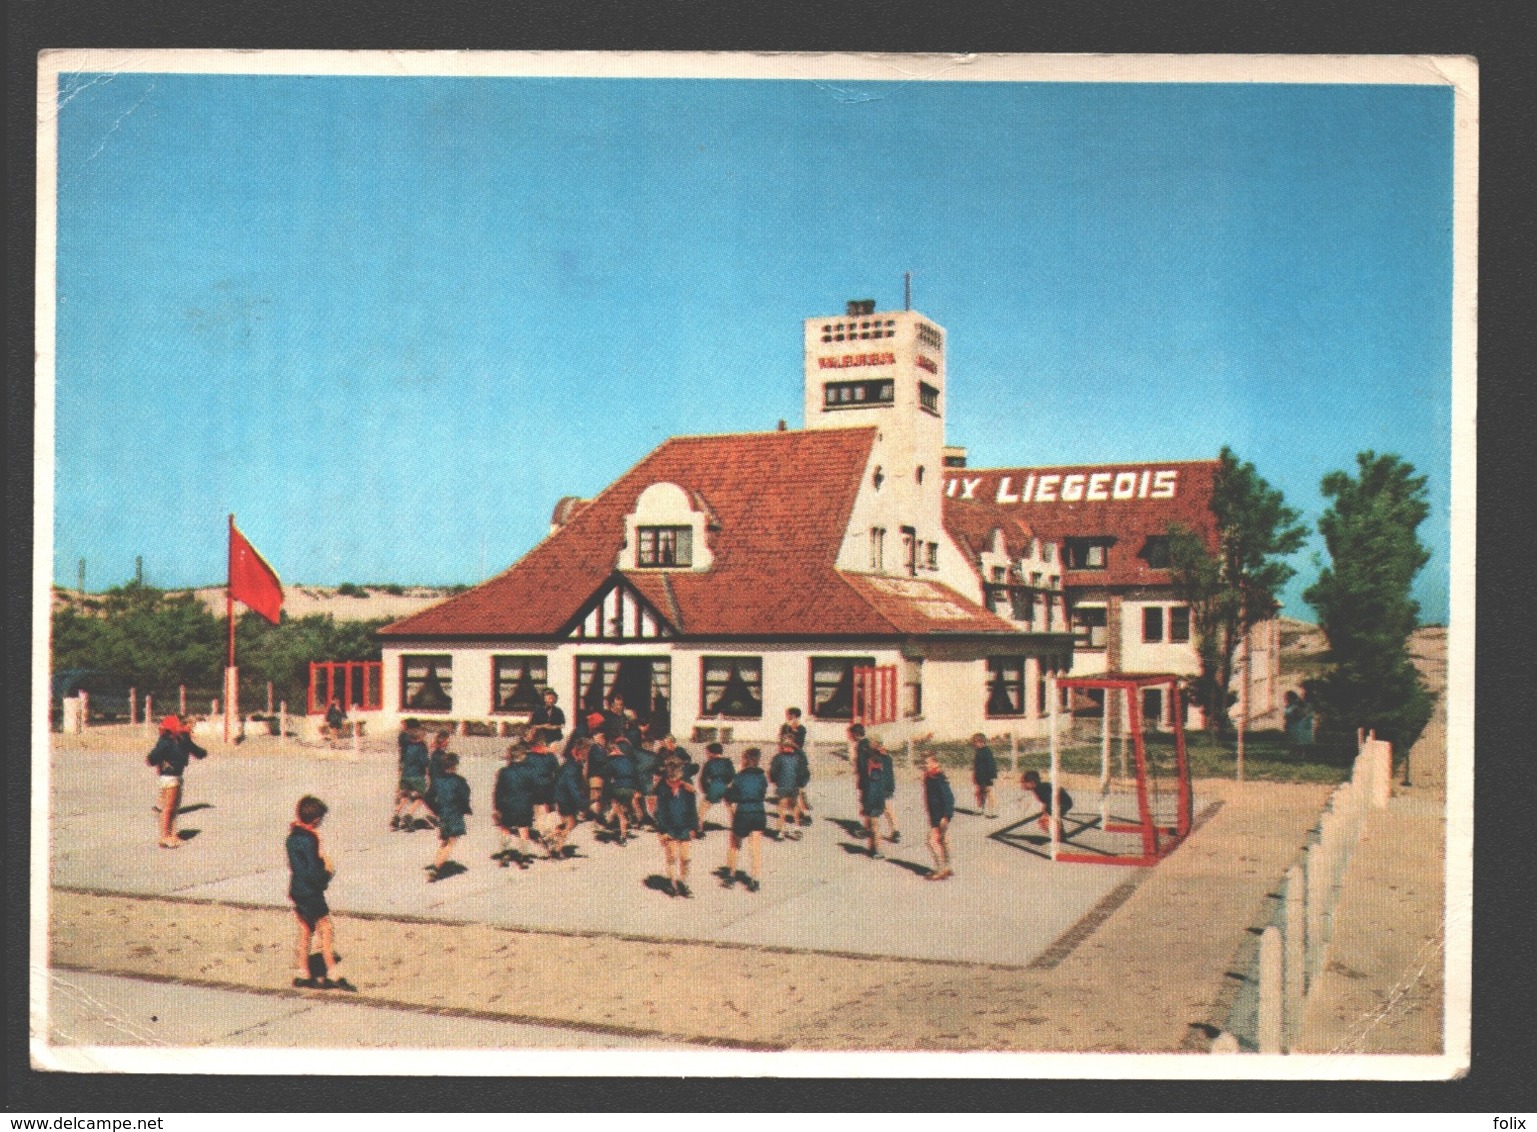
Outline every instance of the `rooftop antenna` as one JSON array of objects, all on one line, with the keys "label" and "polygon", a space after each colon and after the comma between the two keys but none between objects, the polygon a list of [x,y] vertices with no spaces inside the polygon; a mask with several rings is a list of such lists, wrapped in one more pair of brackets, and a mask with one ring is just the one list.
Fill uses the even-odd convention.
[{"label": "rooftop antenna", "polygon": [[912,309],[911,304],[911,283],[912,273],[909,271],[904,273],[904,310],[909,311]]}]

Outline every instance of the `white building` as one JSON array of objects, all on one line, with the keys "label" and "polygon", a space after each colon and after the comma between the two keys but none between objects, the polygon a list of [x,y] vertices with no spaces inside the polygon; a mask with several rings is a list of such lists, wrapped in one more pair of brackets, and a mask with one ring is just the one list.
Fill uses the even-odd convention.
[{"label": "white building", "polygon": [[[556,506],[550,535],[504,573],[382,630],[384,716],[500,725],[523,722],[545,686],[556,690],[569,719],[617,690],[629,706],[689,742],[729,727],[733,738],[772,742],[788,707],[802,708],[811,741],[838,740],[852,717],[877,721],[892,741],[917,733],[955,740],[979,730],[1039,734],[1045,729],[1046,675],[1056,669],[1192,672],[1193,649],[1174,634],[1181,617],[1169,596],[1167,570],[1127,581],[1118,567],[1131,546],[1114,510],[1098,511],[1117,568],[1100,578],[1073,558],[1086,535],[1055,512],[1030,509],[1050,471],[1032,481],[1028,505],[1018,493],[1030,471],[968,472],[959,450],[945,448],[946,367],[943,329],[915,310],[876,312],[872,301],[855,301],[843,315],[805,321],[805,429],[669,439],[591,501],[564,499]],[[1175,495],[1182,508],[1205,508],[1210,476],[1188,476]],[[1147,637],[1154,604],[1165,610],[1165,638]],[[1161,493],[1150,473],[1146,503],[1162,503]],[[1162,512],[1132,508],[1142,522],[1155,522]],[[1122,643],[1113,649],[1103,637],[1113,624]],[[1112,471],[1106,496],[1126,486]]]}]

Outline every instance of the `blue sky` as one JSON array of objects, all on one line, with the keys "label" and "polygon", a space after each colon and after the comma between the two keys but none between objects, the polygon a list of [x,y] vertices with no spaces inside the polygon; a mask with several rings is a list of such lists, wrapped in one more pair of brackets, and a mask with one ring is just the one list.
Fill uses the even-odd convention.
[{"label": "blue sky", "polygon": [[[1227,443],[1315,522],[1320,478],[1367,448],[1400,454],[1429,476],[1433,513],[1419,534],[1434,553],[1416,588],[1426,620],[1446,618],[1449,546],[1452,98],[1449,87],[284,77],[135,74],[60,77],[55,581],[73,586],[83,556],[90,590],[127,580],[142,554],[146,580],[165,587],[222,583],[227,512],[289,583],[475,582],[515,560],[542,536],[560,495],[593,495],[667,436],[801,424],[800,322],[863,296],[899,308],[904,270],[914,272],[914,305],[948,328],[948,440],[967,446],[974,466],[1210,458]],[[1316,538],[1285,597],[1289,614],[1310,618],[1300,592],[1315,577]]]}]

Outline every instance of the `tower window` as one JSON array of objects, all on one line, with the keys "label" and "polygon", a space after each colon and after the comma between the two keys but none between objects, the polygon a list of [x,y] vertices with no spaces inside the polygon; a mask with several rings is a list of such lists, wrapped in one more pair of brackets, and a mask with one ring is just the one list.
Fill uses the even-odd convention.
[{"label": "tower window", "polygon": [[922,409],[937,415],[939,411],[939,390],[925,382],[919,382],[918,387],[919,404]]},{"label": "tower window", "polygon": [[829,382],[824,387],[824,411],[828,411],[888,405],[894,402],[894,380],[889,378],[863,381]]}]

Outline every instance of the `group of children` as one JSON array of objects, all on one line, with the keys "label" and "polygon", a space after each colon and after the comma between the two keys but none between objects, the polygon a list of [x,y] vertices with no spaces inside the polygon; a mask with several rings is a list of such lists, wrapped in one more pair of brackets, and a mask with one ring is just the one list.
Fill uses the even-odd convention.
[{"label": "group of children", "polygon": [[[724,803],[730,812],[725,866],[718,873],[727,888],[740,882],[753,893],[761,886],[761,835],[766,832],[768,789],[771,780],[777,795],[777,835],[782,839],[800,839],[799,827],[810,823],[805,791],[811,774],[799,708],[788,709],[776,753],[765,772],[759,748],[745,750],[739,767],[732,765],[719,742],[708,744],[702,766],[670,735],[652,738],[615,695],[604,708],[582,716],[559,757],[552,748],[564,739],[565,718],[548,689],[523,739],[510,745],[493,789],[493,821],[503,836],[502,848],[492,856],[504,867],[526,868],[539,852],[553,860],[567,855],[566,840],[581,820],[590,820],[611,830],[613,843],[623,847],[638,829],[649,824],[659,836],[667,866],[666,891],[687,897],[691,842],[704,837],[711,807]],[[458,757],[447,749],[450,732],[439,730],[429,751],[420,720],[406,719],[399,736],[399,776],[390,828],[410,833],[423,825],[437,827],[440,848],[427,870],[429,883],[449,875],[453,845],[465,832],[465,817],[471,813],[469,784],[458,774]],[[746,847],[751,868],[744,872],[737,868],[738,852]]]},{"label": "group of children", "polygon": [[[504,867],[528,868],[538,846],[550,860],[568,856],[565,841],[583,818],[611,828],[616,845],[625,845],[633,829],[649,823],[657,833],[666,867],[665,892],[690,898],[691,847],[704,836],[710,808],[724,802],[730,816],[724,865],[716,871],[723,886],[759,892],[770,783],[777,793],[777,836],[797,841],[812,809],[805,793],[811,775],[799,709],[788,709],[777,751],[765,772],[760,748],[747,748],[735,767],[718,742],[707,744],[704,764],[698,764],[670,735],[654,740],[637,727],[615,696],[605,711],[586,714],[558,757],[551,748],[564,737],[564,720],[549,691],[544,709],[522,741],[511,744],[493,789],[493,821],[502,834],[502,848],[492,855]],[[290,894],[299,924],[294,986],[353,991],[339,971],[325,890],[335,869],[321,848],[318,829],[327,806],[308,795],[300,800],[287,842],[291,874]],[[391,828],[415,830],[419,808],[426,805],[439,834],[439,850],[428,870],[430,883],[446,876],[451,853],[471,813],[469,784],[458,774],[458,757],[447,749],[449,733],[441,730],[428,750],[420,722],[410,718],[401,725],[399,785]],[[855,723],[848,728],[856,794],[871,858],[880,859],[878,825],[884,820],[889,843],[901,840],[892,803],[896,790],[895,765],[880,740]],[[925,878],[940,882],[953,877],[948,831],[955,813],[955,796],[935,752],[924,757],[921,780],[929,826],[928,847],[936,865]],[[991,818],[998,765],[984,735],[973,735],[973,779],[979,811]],[[1073,805],[1065,791],[1042,785],[1038,772],[1026,771],[1021,784],[1041,801],[1043,829]],[[311,949],[317,946],[327,973],[313,977],[308,966]],[[745,848],[747,870],[737,868]]]}]

